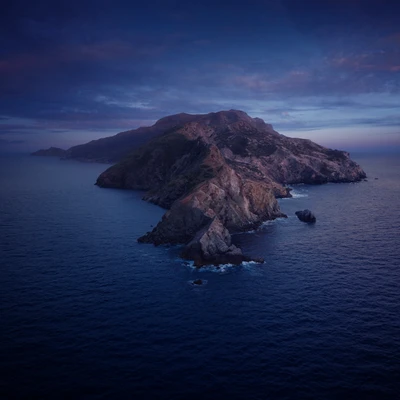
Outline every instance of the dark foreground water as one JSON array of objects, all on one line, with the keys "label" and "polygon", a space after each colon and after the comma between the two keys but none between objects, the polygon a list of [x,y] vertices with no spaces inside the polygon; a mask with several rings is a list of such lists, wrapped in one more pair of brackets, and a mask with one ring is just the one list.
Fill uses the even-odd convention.
[{"label": "dark foreground water", "polygon": [[[400,393],[400,156],[357,158],[369,176],[367,183],[295,187],[296,198],[281,200],[281,208],[290,218],[267,223],[261,231],[234,237],[246,252],[267,259],[264,265],[251,264],[239,267],[197,271],[181,262],[176,248],[157,248],[136,243],[136,239],[159,220],[164,210],[140,200],[141,193],[96,188],[93,183],[105,166],[31,157],[3,157],[0,161],[0,294],[1,307],[0,346],[0,398],[150,399],[396,399]],[[295,210],[309,208],[317,214],[317,224],[310,226],[300,222],[294,215]],[[195,288],[188,282],[201,277],[207,284]]]}]

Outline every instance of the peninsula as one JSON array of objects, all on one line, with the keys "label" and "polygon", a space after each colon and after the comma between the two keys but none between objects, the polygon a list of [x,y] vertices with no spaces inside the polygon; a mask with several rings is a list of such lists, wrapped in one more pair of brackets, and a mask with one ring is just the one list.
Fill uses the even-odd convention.
[{"label": "peninsula", "polygon": [[[155,228],[138,239],[139,242],[156,244],[183,244],[182,258],[193,260],[196,265],[231,263],[236,264],[252,259],[231,243],[231,234],[257,228],[265,221],[285,216],[280,210],[276,197],[291,197],[287,185],[299,183],[316,184],[360,181],[366,177],[365,172],[352,160],[347,152],[325,148],[309,140],[287,137],[276,132],[271,125],[258,118],[252,118],[242,111],[231,110],[201,115],[179,114],[160,119],[153,126],[136,130],[140,143],[147,132],[150,140],[129,152],[120,146],[121,137],[115,136],[79,146],[80,154],[91,154],[92,159],[97,157],[95,149],[99,147],[102,159],[111,159],[117,153],[127,152],[120,161],[102,173],[95,184],[105,188],[120,188],[146,191],[144,199],[168,210]],[[134,139],[135,131],[120,134],[125,141]],[[66,151],[72,159],[76,148]]]}]

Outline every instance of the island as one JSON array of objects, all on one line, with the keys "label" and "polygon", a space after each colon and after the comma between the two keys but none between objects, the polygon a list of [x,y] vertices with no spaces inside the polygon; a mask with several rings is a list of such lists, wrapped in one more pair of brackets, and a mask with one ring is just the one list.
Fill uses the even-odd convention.
[{"label": "island", "polygon": [[[98,176],[96,184],[104,188],[119,188],[146,191],[144,199],[168,210],[154,229],[137,240],[142,243],[183,245],[181,257],[193,261],[196,266],[211,264],[237,264],[252,260],[259,262],[263,260],[244,255],[241,250],[232,243],[231,234],[258,228],[265,221],[287,216],[280,211],[277,198],[290,196],[288,185],[301,183],[312,184],[355,182],[366,178],[366,174],[359,165],[350,159],[349,153],[326,148],[306,139],[290,138],[276,132],[271,125],[258,118],[252,118],[243,111],[231,110],[199,115],[179,114],[160,119],[153,126],[123,133],[112,137],[89,143],[67,151],[67,157],[78,158],[90,154],[91,159],[110,160],[118,156],[123,158]],[[131,148],[121,148],[121,141],[133,143]],[[148,132],[147,141],[142,141]]]}]

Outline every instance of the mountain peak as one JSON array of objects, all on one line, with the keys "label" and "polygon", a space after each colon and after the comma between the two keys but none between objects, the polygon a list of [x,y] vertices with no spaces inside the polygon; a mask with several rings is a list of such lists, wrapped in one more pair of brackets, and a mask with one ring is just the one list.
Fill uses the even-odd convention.
[{"label": "mountain peak", "polygon": [[229,110],[222,110],[217,112],[213,112],[205,114],[195,114],[181,113],[163,117],[156,122],[155,126],[167,126],[169,127],[182,125],[194,122],[201,123],[212,126],[226,126],[240,122],[244,122],[258,129],[273,131],[272,125],[266,123],[260,118],[252,118],[245,112],[241,110],[231,109]]},{"label": "mountain peak", "polygon": [[180,114],[175,114],[164,117],[158,120],[155,124],[156,126],[166,125],[177,124],[175,125],[183,124],[192,120],[196,117],[198,117],[197,115],[193,115],[185,113],[178,113]]}]

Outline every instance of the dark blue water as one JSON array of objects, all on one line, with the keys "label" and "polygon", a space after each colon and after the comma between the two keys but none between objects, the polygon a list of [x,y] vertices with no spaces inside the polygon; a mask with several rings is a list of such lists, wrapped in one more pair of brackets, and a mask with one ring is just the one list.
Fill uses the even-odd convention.
[{"label": "dark blue water", "polygon": [[[251,264],[221,271],[211,270],[196,271],[177,258],[178,249],[139,244],[135,240],[159,220],[164,210],[140,200],[141,193],[97,188],[93,183],[105,166],[33,157],[3,157],[0,161],[0,298],[1,302],[0,359],[0,398],[143,399],[394,399],[400,395],[400,157],[385,157],[363,157],[358,159],[369,176],[367,183],[295,187],[296,198],[281,200],[281,207],[290,217],[266,224],[261,231],[234,237],[247,253],[266,258],[265,265]],[[317,223],[311,226],[300,222],[293,212],[308,207],[317,215]],[[199,277],[208,282],[201,287],[194,287],[188,282]]]}]

